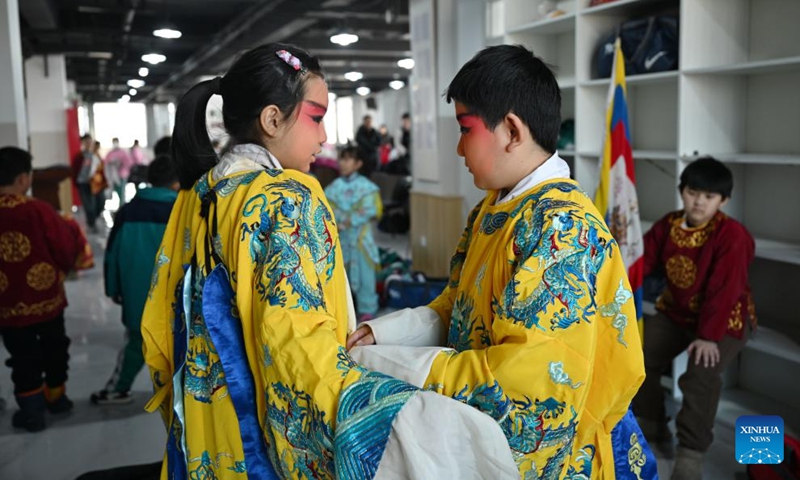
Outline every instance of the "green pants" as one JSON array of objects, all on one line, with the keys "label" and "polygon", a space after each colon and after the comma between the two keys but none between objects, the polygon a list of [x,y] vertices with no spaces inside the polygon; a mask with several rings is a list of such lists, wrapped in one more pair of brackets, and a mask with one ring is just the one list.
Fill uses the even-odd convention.
[{"label": "green pants", "polygon": [[123,349],[119,353],[116,367],[112,376],[106,385],[106,391],[125,392],[129,391],[137,375],[144,365],[144,360],[142,344],[143,340],[140,330],[136,330],[126,329],[126,334],[127,342]]}]

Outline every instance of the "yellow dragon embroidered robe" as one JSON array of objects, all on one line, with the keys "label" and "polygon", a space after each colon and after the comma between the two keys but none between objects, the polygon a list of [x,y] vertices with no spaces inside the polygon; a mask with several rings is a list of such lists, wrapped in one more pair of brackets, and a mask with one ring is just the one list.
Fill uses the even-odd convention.
[{"label": "yellow dragon embroidered robe", "polygon": [[[426,346],[424,330],[445,332],[447,350],[439,352],[429,364],[425,387],[475,407],[495,419],[503,430],[523,479],[563,479],[606,478],[637,478],[644,470],[655,475],[655,463],[627,407],[644,379],[643,353],[636,323],[635,307],[620,252],[600,214],[576,182],[568,179],[550,179],[533,187],[511,200],[496,205],[498,192],[490,192],[471,213],[452,260],[449,284],[443,293],[429,305],[406,317],[403,313],[370,322],[378,344]],[[372,366],[404,379],[404,374],[392,371],[391,362]],[[616,442],[612,447],[612,430],[620,424]],[[615,457],[623,463],[615,474]],[[390,323],[400,319],[403,327]],[[423,332],[414,338],[413,329]]]}]

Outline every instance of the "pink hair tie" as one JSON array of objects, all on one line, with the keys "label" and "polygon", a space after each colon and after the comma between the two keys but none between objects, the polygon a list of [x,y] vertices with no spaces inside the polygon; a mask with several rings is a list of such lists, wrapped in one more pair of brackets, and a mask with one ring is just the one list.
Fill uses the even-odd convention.
[{"label": "pink hair tie", "polygon": [[302,74],[306,73],[306,70],[303,66],[301,61],[295,56],[286,50],[280,50],[275,53],[280,58],[295,70],[300,72]]}]

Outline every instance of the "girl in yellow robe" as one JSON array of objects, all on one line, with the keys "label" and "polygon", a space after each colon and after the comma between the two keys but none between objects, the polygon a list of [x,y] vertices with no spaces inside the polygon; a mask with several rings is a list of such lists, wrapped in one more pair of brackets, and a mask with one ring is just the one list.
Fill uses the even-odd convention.
[{"label": "girl in yellow robe", "polygon": [[[442,396],[356,365],[343,346],[354,316],[334,218],[318,182],[306,173],[326,138],[322,121],[329,99],[318,61],[297,47],[272,43],[246,52],[224,77],[202,82],[187,92],[178,106],[172,142],[181,188],[156,259],[142,325],[146,360],[156,392],[146,408],[161,411],[169,434],[161,477],[173,479],[272,478],[323,478],[364,479],[410,471],[420,465],[430,467],[423,476],[440,479],[442,471],[478,472],[476,476],[507,478],[516,471],[499,428],[488,417],[458,403],[442,404]],[[233,146],[218,159],[207,136],[204,111],[212,94],[222,95],[224,124],[231,136]],[[432,430],[432,449],[414,451],[414,421],[436,426],[439,419],[427,412],[444,412],[440,425]],[[443,459],[435,445],[447,445],[441,439],[479,437],[467,447]],[[412,453],[420,462],[405,460]]]}]

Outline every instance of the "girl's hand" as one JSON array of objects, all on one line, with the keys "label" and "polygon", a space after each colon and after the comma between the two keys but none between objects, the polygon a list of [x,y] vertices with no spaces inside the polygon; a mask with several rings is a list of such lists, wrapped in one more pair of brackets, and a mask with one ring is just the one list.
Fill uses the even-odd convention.
[{"label": "girl's hand", "polygon": [[346,348],[349,350],[356,346],[374,345],[376,344],[375,339],[370,327],[367,325],[363,325],[347,337]]}]

